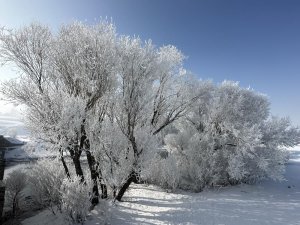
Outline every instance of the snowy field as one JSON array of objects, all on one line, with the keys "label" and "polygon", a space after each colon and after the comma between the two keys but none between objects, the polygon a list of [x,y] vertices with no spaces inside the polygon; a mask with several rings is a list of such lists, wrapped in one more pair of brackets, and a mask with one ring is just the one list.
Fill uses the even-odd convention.
[{"label": "snowy field", "polygon": [[[266,224],[275,225],[300,225],[300,148],[296,149],[290,150],[290,159],[287,165],[285,177],[286,181],[280,182],[267,181],[254,185],[240,185],[232,187],[225,187],[206,190],[200,193],[192,193],[181,191],[171,193],[158,187],[151,185],[132,185],[129,192],[125,196],[122,203],[116,202],[117,203],[108,202],[109,210],[106,214],[108,217],[107,224],[116,225],[137,224],[189,224],[218,225],[243,225],[258,224],[262,225]],[[0,134],[8,135],[9,131],[14,130],[16,133],[16,137],[24,141],[29,141],[28,133],[21,122],[14,118],[0,117]],[[49,211],[45,210],[34,216],[23,221],[23,225],[48,225],[53,224],[62,225],[67,223],[61,217],[52,215]],[[103,220],[102,209],[98,205],[90,214],[85,224],[89,225],[103,224]],[[6,158],[9,159],[17,158],[21,159],[27,157],[28,153],[22,148],[17,148],[6,152]],[[6,168],[5,175],[17,168],[26,167],[26,164]],[[39,157],[45,156],[46,152],[38,152],[30,154]]]}]

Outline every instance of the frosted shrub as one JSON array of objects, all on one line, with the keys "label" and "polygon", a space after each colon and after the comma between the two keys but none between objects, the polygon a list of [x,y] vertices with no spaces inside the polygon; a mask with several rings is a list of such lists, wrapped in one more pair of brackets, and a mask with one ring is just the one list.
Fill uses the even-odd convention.
[{"label": "frosted shrub", "polygon": [[162,159],[160,163],[161,163],[162,168],[161,175],[161,182],[165,181],[164,182],[163,184],[168,188],[176,189],[178,185],[179,180],[178,171],[175,158],[169,157],[168,158],[164,160]]},{"label": "frosted shrub", "polygon": [[179,172],[178,168],[176,164],[176,159],[171,156],[165,158],[161,157],[162,156],[158,154],[155,158],[148,162],[148,166],[145,167],[142,175],[151,183],[156,184],[164,188],[175,189],[178,187],[179,181]]},{"label": "frosted shrub", "polygon": [[8,206],[11,207],[12,211],[12,216],[15,217],[19,208],[20,201],[24,198],[23,193],[25,186],[26,188],[27,177],[25,173],[19,170],[14,170],[16,171],[11,172],[7,178],[5,180],[5,189],[6,187],[5,194],[5,201]]},{"label": "frosted shrub", "polygon": [[44,159],[46,160],[40,160],[34,165],[30,171],[28,180],[30,184],[32,192],[32,196],[34,204],[39,207],[44,208],[49,208],[54,214],[56,207],[60,208],[61,202],[61,196],[60,189],[63,180],[66,176],[60,162],[55,160]]},{"label": "frosted shrub", "polygon": [[62,212],[67,216],[67,220],[69,220],[71,224],[76,223],[81,223],[83,224],[85,220],[88,213],[89,208],[91,205],[90,199],[91,199],[90,193],[86,190],[91,190],[91,185],[87,183],[82,183],[80,177],[76,176],[71,179],[64,179],[63,181],[60,189],[62,205]]}]

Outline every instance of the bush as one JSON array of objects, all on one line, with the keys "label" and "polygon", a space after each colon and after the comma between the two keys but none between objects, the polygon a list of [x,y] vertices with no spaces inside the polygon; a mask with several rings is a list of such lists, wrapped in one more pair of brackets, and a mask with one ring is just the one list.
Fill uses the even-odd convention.
[{"label": "bush", "polygon": [[16,171],[11,172],[7,178],[6,178],[4,184],[5,182],[6,192],[5,190],[6,197],[5,195],[5,200],[8,206],[10,206],[12,210],[12,217],[15,217],[18,212],[19,208],[20,201],[23,200],[24,195],[23,194],[24,188],[26,187],[27,177],[25,173],[23,171],[19,170],[14,170]]},{"label": "bush", "polygon": [[51,210],[55,215],[55,209],[61,209],[61,195],[60,188],[64,179],[66,176],[62,166],[59,161],[55,160],[43,159],[45,160],[40,160],[34,165],[30,171],[28,180],[31,186],[33,203],[38,207],[43,208],[47,208]]},{"label": "bush", "polygon": [[91,195],[87,190],[91,190],[92,189],[92,185],[88,183],[82,183],[80,177],[77,176],[70,179],[64,179],[63,181],[60,189],[62,206],[62,212],[66,215],[68,220],[73,224],[74,223],[79,223],[83,224],[85,220],[88,213],[89,208],[91,204],[90,200],[92,196]]},{"label": "bush", "polygon": [[147,162],[145,166],[142,171],[142,178],[150,183],[158,185],[164,188],[171,189],[175,190],[178,186],[180,177],[178,173],[179,172],[177,163],[175,158],[171,156],[169,156],[165,158],[163,157],[159,154],[157,154],[154,158]]},{"label": "bush", "polygon": [[32,193],[33,203],[40,208],[48,208],[55,214],[58,212],[64,214],[65,218],[72,224],[77,223],[83,223],[85,220],[91,205],[91,196],[92,184],[87,181],[82,184],[80,177],[74,176],[71,170],[71,178],[67,178],[61,162],[56,159],[53,160],[45,159],[43,160],[39,160],[32,168],[29,175],[29,179],[28,179],[32,189]]}]

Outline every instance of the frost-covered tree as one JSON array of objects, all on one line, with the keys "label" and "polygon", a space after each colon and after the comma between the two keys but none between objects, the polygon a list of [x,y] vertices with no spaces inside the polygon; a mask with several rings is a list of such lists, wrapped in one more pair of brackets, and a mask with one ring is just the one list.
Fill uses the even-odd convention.
[{"label": "frost-covered tree", "polygon": [[94,26],[90,26],[79,23],[63,26],[58,34],[53,36],[48,28],[38,24],[34,24],[15,31],[2,30],[0,37],[1,41],[1,47],[0,52],[3,62],[12,62],[22,71],[21,79],[7,82],[2,85],[2,91],[9,100],[27,106],[27,123],[34,136],[53,145],[52,149],[56,149],[61,158],[66,174],[70,173],[63,156],[65,152],[71,156],[77,175],[84,179],[83,172],[80,162],[81,152],[85,151],[88,161],[90,171],[94,184],[95,197],[93,201],[97,204],[98,192],[97,178],[98,174],[96,168],[94,156],[90,150],[90,143],[86,127],[88,123],[88,118],[98,118],[98,124],[101,123],[102,114],[94,114],[105,110],[106,96],[114,85],[115,55],[115,29],[112,24],[104,21]]},{"label": "frost-covered tree", "polygon": [[239,87],[238,83],[225,81],[219,86],[214,86],[208,83],[200,83],[198,91],[202,97],[198,99],[190,113],[186,117],[176,124],[177,129],[177,133],[167,135],[166,142],[169,149],[177,158],[177,166],[180,171],[179,186],[183,188],[190,189],[201,190],[204,186],[233,184],[241,182],[250,182],[265,178],[280,179],[283,171],[286,158],[286,152],[281,148],[287,146],[293,146],[299,143],[300,139],[299,130],[291,126],[287,119],[269,119],[269,101],[264,95],[257,93],[252,90]]},{"label": "frost-covered tree", "polygon": [[117,123],[118,127],[127,141],[126,147],[121,150],[125,153],[125,158],[129,166],[129,173],[119,189],[116,199],[120,201],[131,182],[138,182],[142,163],[150,155],[156,153],[159,139],[158,134],[166,127],[184,115],[191,104],[192,100],[197,97],[188,92],[190,83],[187,74],[183,72],[182,65],[183,55],[173,46],[167,46],[156,49],[150,41],[143,43],[139,38],[121,37],[118,43],[118,54],[119,58],[118,77],[118,84],[114,98],[113,122]]},{"label": "frost-covered tree", "polygon": [[[99,195],[97,181],[99,176],[95,159],[90,149],[91,141],[89,137],[94,131],[89,129],[89,120],[97,121],[97,126],[101,126],[102,118],[105,114],[107,98],[114,86],[115,70],[115,64],[117,64],[115,43],[116,35],[115,28],[111,23],[103,22],[93,26],[88,26],[81,23],[77,23],[62,27],[54,47],[55,55],[53,60],[55,67],[57,81],[61,82],[63,90],[68,93],[69,99],[74,99],[77,105],[71,102],[73,109],[79,108],[74,112],[69,108],[67,112],[70,116],[62,121],[68,123],[64,131],[67,131],[67,127],[74,127],[73,132],[66,140],[65,145],[74,145],[73,149],[69,147],[69,151],[79,175],[83,176],[80,166],[79,158],[84,150],[87,157],[89,167],[94,184],[93,190],[96,195],[92,202],[97,204]],[[102,184],[102,189],[106,188]]]}]

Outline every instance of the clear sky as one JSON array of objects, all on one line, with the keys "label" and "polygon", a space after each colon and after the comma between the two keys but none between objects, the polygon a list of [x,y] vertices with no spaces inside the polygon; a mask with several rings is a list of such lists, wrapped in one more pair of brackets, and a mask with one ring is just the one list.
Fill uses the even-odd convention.
[{"label": "clear sky", "polygon": [[[0,0],[0,26],[15,28],[34,21],[39,21],[47,24],[55,30],[63,23],[67,23],[77,19],[90,23],[105,17],[112,18],[117,27],[118,33],[123,34],[138,35],[143,39],[152,39],[155,45],[173,44],[178,47],[188,58],[185,63],[185,68],[195,73],[201,79],[211,79],[217,83],[225,79],[239,81],[242,86],[251,87],[258,91],[268,95],[272,104],[271,111],[274,115],[289,116],[295,124],[300,124],[300,1],[296,0],[196,0],[97,0],[18,0]],[[10,67],[0,69],[0,80],[6,79],[15,75]]]}]

